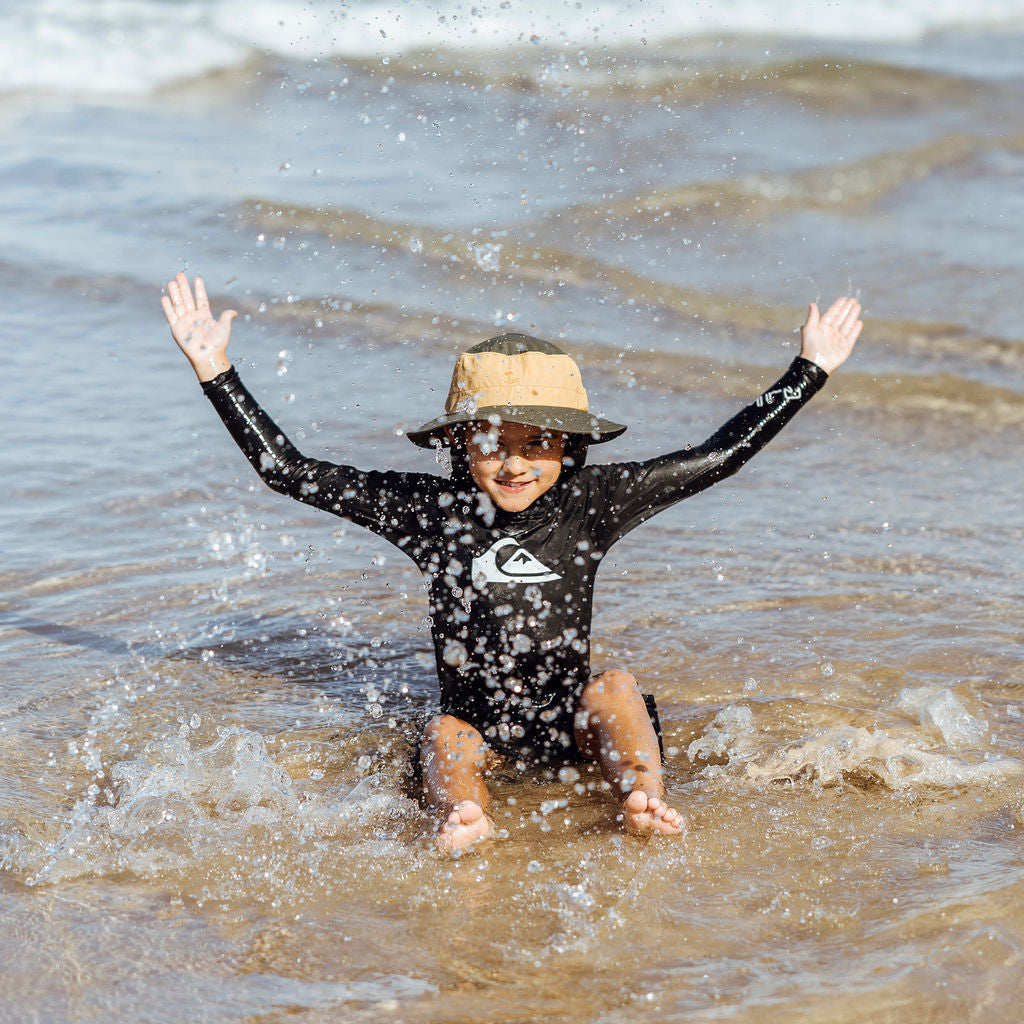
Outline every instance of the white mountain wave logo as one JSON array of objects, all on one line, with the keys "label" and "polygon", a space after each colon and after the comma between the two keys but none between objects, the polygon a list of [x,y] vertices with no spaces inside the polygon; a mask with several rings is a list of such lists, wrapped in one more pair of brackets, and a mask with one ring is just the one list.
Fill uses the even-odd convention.
[{"label": "white mountain wave logo", "polygon": [[[560,575],[547,567],[512,538],[507,537],[497,540],[484,554],[474,557],[472,564],[472,581],[477,585],[488,583],[538,583],[561,579]],[[513,550],[509,553],[502,555],[510,546]]]}]

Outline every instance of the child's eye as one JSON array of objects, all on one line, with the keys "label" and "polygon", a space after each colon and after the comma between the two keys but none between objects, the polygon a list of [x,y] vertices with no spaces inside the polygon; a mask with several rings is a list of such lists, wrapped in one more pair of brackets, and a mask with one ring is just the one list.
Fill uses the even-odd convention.
[{"label": "child's eye", "polygon": [[484,455],[494,455],[499,453],[499,448],[497,436],[492,430],[488,432],[479,432],[473,435],[472,440]]}]

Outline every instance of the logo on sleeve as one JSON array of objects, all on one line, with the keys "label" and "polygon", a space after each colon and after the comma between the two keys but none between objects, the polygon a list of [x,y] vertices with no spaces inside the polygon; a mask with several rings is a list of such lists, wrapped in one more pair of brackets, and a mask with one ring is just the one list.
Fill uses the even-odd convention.
[{"label": "logo on sleeve", "polygon": [[553,581],[561,578],[560,574],[552,571],[513,539],[507,537],[497,540],[484,554],[474,557],[472,564],[472,578],[475,585],[487,583],[535,583]]}]

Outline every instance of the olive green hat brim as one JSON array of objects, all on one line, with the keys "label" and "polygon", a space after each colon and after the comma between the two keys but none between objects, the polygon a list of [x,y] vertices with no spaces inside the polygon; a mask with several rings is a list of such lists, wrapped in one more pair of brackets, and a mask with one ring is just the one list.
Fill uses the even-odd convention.
[{"label": "olive green hat brim", "polygon": [[584,410],[546,406],[501,406],[475,409],[472,413],[463,411],[442,415],[406,435],[411,442],[425,449],[450,443],[444,427],[471,422],[507,422],[533,426],[559,433],[582,435],[591,443],[602,443],[619,436],[626,430],[626,426],[594,415]]}]

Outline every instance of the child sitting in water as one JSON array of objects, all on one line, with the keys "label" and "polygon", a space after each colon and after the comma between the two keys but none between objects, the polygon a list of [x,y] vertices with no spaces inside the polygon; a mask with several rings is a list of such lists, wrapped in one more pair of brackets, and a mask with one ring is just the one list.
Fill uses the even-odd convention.
[{"label": "child sitting in water", "polygon": [[403,550],[428,577],[431,626],[441,693],[441,712],[426,725],[419,750],[425,801],[440,812],[437,846],[445,852],[457,853],[492,833],[484,774],[495,755],[511,755],[528,763],[560,765],[584,758],[595,762],[619,803],[622,823],[631,832],[677,834],[684,828],[682,814],[666,803],[655,705],[627,672],[611,668],[591,677],[589,651],[593,590],[597,568],[613,543],[653,515],[737,471],[781,429],[848,356],[861,330],[858,301],[841,297],[822,316],[812,302],[803,328],[801,353],[778,382],[702,444],[643,462],[586,465],[588,447],[619,436],[626,427],[591,414],[576,362],[552,344],[518,333],[492,338],[459,355],[444,413],[407,436],[417,446],[451,448],[451,479],[429,474],[369,471],[303,457],[249,394],[225,355],[235,311],[213,318],[202,279],[179,273],[161,300],[171,330],[229,431],[260,476],[271,488],[366,527]]}]

